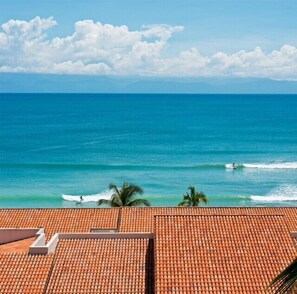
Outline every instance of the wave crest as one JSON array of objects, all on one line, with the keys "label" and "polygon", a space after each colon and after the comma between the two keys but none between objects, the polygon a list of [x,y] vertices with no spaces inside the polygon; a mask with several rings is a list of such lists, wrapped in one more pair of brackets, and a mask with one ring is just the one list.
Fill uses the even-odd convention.
[{"label": "wave crest", "polygon": [[[104,192],[97,194],[89,195],[70,195],[62,194],[62,196],[63,200],[68,201],[77,202],[81,202],[85,203],[90,202],[96,202],[101,199],[105,199],[108,200],[111,198],[112,192],[110,191],[104,191]],[[83,200],[80,199],[81,196],[83,197]]]},{"label": "wave crest", "polygon": [[251,168],[268,169],[297,169],[297,162],[286,162],[282,163],[270,163],[264,164],[266,163],[260,164],[243,164],[243,167],[247,168]]},{"label": "wave crest", "polygon": [[[277,163],[251,163],[235,164],[235,168],[239,168],[258,169],[297,169],[297,162],[285,162],[279,163],[275,162]],[[225,165],[225,168],[230,169],[234,168],[232,163]]]},{"label": "wave crest", "polygon": [[278,187],[269,192],[268,194],[263,196],[261,195],[252,195],[250,196],[251,200],[258,202],[280,202],[293,201],[297,201],[297,186],[295,185],[282,185]]}]

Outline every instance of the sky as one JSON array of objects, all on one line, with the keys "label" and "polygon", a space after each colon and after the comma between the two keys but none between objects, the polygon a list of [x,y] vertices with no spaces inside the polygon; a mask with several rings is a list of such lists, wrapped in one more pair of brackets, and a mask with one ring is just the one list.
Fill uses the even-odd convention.
[{"label": "sky", "polygon": [[31,0],[0,0],[0,73],[22,73],[126,77],[147,77],[159,79],[171,77],[194,78],[264,78],[276,80],[297,81],[297,0],[291,0],[165,0],[161,1],[151,0],[100,0],[45,0],[41,1]]}]

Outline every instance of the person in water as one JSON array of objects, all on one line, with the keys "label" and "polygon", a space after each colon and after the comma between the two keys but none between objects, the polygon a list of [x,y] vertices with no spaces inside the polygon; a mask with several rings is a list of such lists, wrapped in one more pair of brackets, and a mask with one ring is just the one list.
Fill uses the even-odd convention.
[{"label": "person in water", "polygon": [[77,201],[76,205],[77,204],[81,204],[83,202],[83,198],[84,197],[80,196],[80,201]]},{"label": "person in water", "polygon": [[236,169],[236,167],[235,163],[232,163],[232,168],[235,169]]}]

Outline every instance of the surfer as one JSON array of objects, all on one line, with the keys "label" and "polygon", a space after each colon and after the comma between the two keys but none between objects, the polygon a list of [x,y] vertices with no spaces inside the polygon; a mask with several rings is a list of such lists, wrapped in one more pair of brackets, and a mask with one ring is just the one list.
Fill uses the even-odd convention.
[{"label": "surfer", "polygon": [[83,198],[84,197],[80,196],[80,201],[77,201],[76,205],[77,204],[81,204],[83,202]]},{"label": "surfer", "polygon": [[235,163],[232,163],[232,168],[235,169],[237,168]]}]

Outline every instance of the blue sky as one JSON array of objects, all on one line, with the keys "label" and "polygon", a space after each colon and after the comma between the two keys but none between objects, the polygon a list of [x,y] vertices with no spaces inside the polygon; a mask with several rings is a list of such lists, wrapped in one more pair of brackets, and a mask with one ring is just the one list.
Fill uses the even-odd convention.
[{"label": "blue sky", "polygon": [[180,42],[181,46],[194,45],[198,46],[201,51],[206,52],[226,49],[229,51],[243,49],[252,49],[258,45],[267,50],[275,49],[286,43],[297,45],[297,1],[293,0],[213,0],[165,0],[161,1],[149,0],[111,0],[107,1],[89,0],[85,1],[71,0],[45,0],[41,1],[29,0],[1,0],[0,8],[0,24],[12,18],[16,19],[29,20],[37,16],[45,17],[53,16],[60,25],[51,31],[60,36],[72,33],[74,23],[79,20],[88,19],[116,25],[126,25],[135,30],[146,24],[159,24],[182,25],[186,28],[181,36],[175,36],[174,41]]},{"label": "blue sky", "polygon": [[[29,23],[11,23],[0,31],[0,51],[3,57],[0,63],[0,72],[19,72],[106,75],[135,76],[171,76],[210,77],[217,76],[270,78],[280,80],[297,80],[297,0],[216,0],[199,0],[143,1],[129,0],[90,1],[64,0],[37,1],[29,0],[0,0],[0,23],[4,24],[17,19]],[[116,30],[123,25],[128,27],[126,38],[135,38],[126,44],[116,42],[117,35]],[[92,19],[93,23],[81,23],[80,40],[75,27],[75,22]],[[41,29],[39,35],[24,36],[23,31]],[[114,34],[105,39],[87,40],[95,35],[106,34]],[[44,52],[43,56],[38,56],[30,64],[28,56],[36,56],[37,52]],[[115,32],[110,32],[107,27],[96,26],[97,21],[103,25],[111,25]],[[56,51],[69,53],[64,58],[56,57]],[[72,46],[84,40],[85,44],[71,51]],[[101,44],[105,41],[115,46],[107,49]],[[50,43],[54,38],[59,38],[59,45]],[[98,48],[97,53],[89,52],[89,47]],[[81,35],[87,33],[92,30],[92,36]],[[72,36],[72,44],[65,39]],[[53,21],[46,21],[49,17],[53,17]],[[138,37],[133,36],[135,32],[140,33]],[[107,52],[113,52],[112,56],[108,56]],[[7,62],[8,51],[11,58]],[[58,66],[51,67],[50,62]],[[51,45],[45,46],[46,41]],[[37,16],[42,21],[36,20]],[[179,73],[175,68],[180,68]],[[118,53],[118,59],[114,58]]]}]

